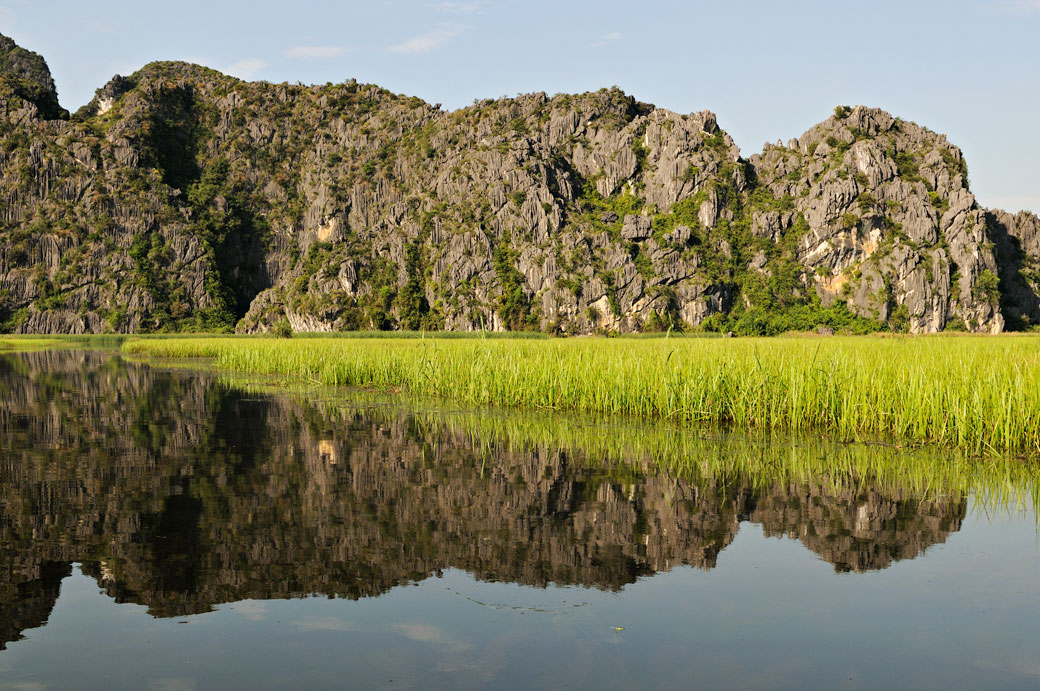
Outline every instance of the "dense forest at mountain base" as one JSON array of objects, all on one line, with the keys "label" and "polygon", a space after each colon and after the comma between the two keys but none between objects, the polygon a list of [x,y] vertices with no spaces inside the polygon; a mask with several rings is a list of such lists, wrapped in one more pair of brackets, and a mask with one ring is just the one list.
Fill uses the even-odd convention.
[{"label": "dense forest at mountain base", "polygon": [[354,81],[318,86],[245,82],[196,65],[162,61],[113,79],[75,114],[62,109],[44,58],[0,38],[0,333],[81,333],[172,331],[527,330],[572,334],[700,329],[750,334],[803,330],[930,332],[956,330],[991,333],[1040,324],[1040,221],[1034,214],[981,209],[969,188],[966,161],[945,137],[871,107],[842,107],[801,136],[745,159],[710,111],[681,115],[640,102],[616,89],[573,95],[532,94],[479,102],[455,112]]}]

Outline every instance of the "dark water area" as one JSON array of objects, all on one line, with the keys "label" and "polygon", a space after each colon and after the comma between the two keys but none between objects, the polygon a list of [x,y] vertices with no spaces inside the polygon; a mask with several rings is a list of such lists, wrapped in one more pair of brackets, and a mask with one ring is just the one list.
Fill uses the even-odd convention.
[{"label": "dark water area", "polygon": [[[607,425],[578,429],[567,419],[486,413],[444,414],[346,394],[269,395],[200,373],[139,364],[99,350],[0,355],[0,691],[77,688],[209,689],[214,688],[1018,688],[1040,687],[1040,559],[1033,473],[1018,462],[973,473],[929,474],[930,464],[949,464],[948,454],[923,452],[910,464],[885,461],[891,448],[718,439],[685,441],[679,429],[640,433]],[[847,471],[816,473],[822,458]],[[668,445],[682,450],[662,462]]]}]

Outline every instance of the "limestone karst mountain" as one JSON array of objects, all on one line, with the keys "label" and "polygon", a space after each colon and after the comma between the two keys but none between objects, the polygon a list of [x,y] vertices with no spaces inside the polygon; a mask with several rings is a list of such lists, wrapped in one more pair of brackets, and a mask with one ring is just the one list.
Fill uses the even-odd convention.
[{"label": "limestone karst mountain", "polygon": [[842,108],[800,137],[745,159],[710,112],[681,115],[641,103],[615,89],[577,95],[533,94],[481,102],[454,112],[353,81],[317,86],[246,82],[186,63],[155,63],[101,87],[92,102],[71,116],[61,109],[44,59],[0,37],[0,331],[85,332],[202,329],[265,331],[286,320],[295,330],[386,329],[535,329],[567,333],[698,327],[758,333],[820,326],[929,332],[952,328],[983,332],[1032,327],[1040,321],[1040,222],[1035,215],[982,210],[969,190],[964,158],[944,137],[873,108]]}]

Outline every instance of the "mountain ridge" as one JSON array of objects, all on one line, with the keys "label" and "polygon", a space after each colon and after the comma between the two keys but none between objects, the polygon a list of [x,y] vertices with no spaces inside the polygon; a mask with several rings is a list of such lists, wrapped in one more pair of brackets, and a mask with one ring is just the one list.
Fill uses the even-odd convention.
[{"label": "mountain ridge", "polygon": [[189,63],[157,62],[99,88],[92,101],[71,115],[61,109],[44,60],[0,38],[0,192],[7,202],[0,218],[0,325],[22,333],[185,330],[314,331],[353,329],[533,329],[570,334],[696,328],[764,334],[796,329],[995,332],[1040,324],[1040,224],[1034,214],[983,210],[969,190],[963,154],[943,136],[870,107],[843,107],[801,136],[746,158],[710,111],[683,115],[640,102],[616,89],[550,97],[540,93],[490,100],[452,111],[355,81],[317,86],[247,82]]}]

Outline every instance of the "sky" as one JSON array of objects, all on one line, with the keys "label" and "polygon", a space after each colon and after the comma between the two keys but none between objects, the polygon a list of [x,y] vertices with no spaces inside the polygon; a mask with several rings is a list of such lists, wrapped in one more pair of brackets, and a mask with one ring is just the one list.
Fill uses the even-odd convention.
[{"label": "sky", "polygon": [[873,0],[869,2],[729,0],[725,2],[642,0],[344,0],[339,2],[244,0],[91,0],[0,0],[0,32],[48,59],[64,107],[75,111],[115,74],[130,74],[150,61],[175,59],[199,63],[245,79],[310,83],[341,82],[352,78],[455,109],[477,100],[541,91],[548,94],[581,92],[617,85],[638,100],[683,113],[710,109],[748,157],[761,150],[764,141],[787,141],[827,118],[838,104],[874,106],[944,134],[965,152],[972,187],[982,206],[1040,211],[1040,0]]}]

